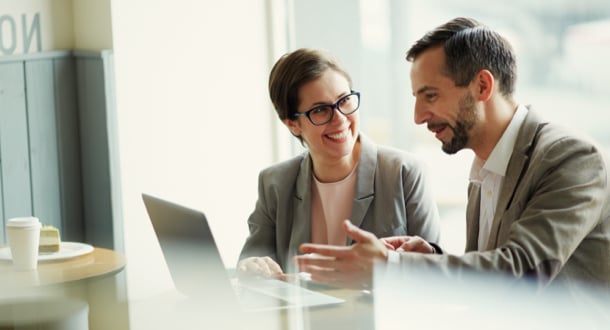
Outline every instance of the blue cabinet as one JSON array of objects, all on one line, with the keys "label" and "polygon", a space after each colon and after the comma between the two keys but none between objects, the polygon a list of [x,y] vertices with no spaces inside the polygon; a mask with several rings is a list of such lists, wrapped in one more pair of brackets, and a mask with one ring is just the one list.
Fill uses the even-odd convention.
[{"label": "blue cabinet", "polygon": [[83,241],[99,246],[122,250],[122,234],[119,204],[120,197],[118,179],[118,154],[114,145],[115,138],[114,98],[112,56],[111,51],[93,52],[54,51],[31,55],[0,57],[0,217],[2,225],[0,229],[0,239],[5,240],[4,223],[11,217],[33,215],[39,217],[42,223],[59,227],[64,241]]}]

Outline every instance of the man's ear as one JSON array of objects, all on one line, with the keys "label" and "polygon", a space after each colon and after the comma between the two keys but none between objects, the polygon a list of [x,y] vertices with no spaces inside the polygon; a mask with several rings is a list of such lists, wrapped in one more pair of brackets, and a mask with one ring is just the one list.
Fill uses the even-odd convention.
[{"label": "man's ear", "polygon": [[481,70],[477,75],[476,79],[475,77],[476,85],[477,99],[484,102],[488,101],[492,95],[495,85],[495,78],[489,70]]},{"label": "man's ear", "polygon": [[294,136],[299,137],[301,134],[301,129],[298,121],[296,120],[284,119],[283,122],[284,124],[290,131]]}]

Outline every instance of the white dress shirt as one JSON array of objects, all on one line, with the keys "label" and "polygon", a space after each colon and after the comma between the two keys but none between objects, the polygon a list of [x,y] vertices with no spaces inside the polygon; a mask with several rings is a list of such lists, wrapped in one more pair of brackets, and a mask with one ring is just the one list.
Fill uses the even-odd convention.
[{"label": "white dress shirt", "polygon": [[473,161],[470,173],[470,182],[480,186],[481,197],[479,225],[478,250],[482,251],[486,250],[487,245],[493,221],[500,192],[503,184],[507,169],[519,132],[528,110],[525,106],[519,106],[508,126],[486,161],[476,157]]}]

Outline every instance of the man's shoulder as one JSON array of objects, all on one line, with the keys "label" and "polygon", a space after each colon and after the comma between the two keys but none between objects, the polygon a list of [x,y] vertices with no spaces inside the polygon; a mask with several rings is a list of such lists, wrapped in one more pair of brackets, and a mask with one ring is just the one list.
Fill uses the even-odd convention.
[{"label": "man's shoulder", "polygon": [[527,152],[531,158],[531,160],[538,172],[561,172],[567,175],[586,176],[585,172],[592,173],[601,178],[606,177],[607,180],[609,160],[606,149],[591,137],[582,132],[557,123],[546,122],[541,124],[529,152]]},{"label": "man's shoulder", "polygon": [[[563,147],[570,146],[590,149],[593,152],[603,154],[604,150],[599,144],[598,142],[584,132],[559,124],[551,122],[542,124],[538,135],[539,136],[538,140],[545,146],[551,147],[555,146],[556,147],[560,146]],[[566,152],[571,151],[567,149]]]},{"label": "man's shoulder", "polygon": [[[528,116],[529,117],[526,121],[526,125],[529,125],[530,129],[535,127],[536,132],[535,137],[535,141],[538,149],[545,149],[559,146],[564,147],[569,146],[591,148],[593,151],[603,153],[603,149],[593,138],[582,131],[554,122],[542,119],[537,113],[530,109]],[[569,149],[565,152],[568,152],[572,149]]]}]

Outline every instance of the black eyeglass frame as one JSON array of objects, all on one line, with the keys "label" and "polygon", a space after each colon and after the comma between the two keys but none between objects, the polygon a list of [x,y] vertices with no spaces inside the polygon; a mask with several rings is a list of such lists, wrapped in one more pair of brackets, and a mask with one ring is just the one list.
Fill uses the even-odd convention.
[{"label": "black eyeglass frame", "polygon": [[[292,116],[296,119],[298,117],[307,117],[312,124],[316,126],[321,126],[326,124],[332,120],[334,116],[335,110],[336,109],[344,115],[349,115],[355,112],[359,109],[360,103],[360,93],[352,90],[350,93],[342,97],[336,102],[333,104],[325,104],[316,106],[313,108],[301,113],[297,112]],[[311,113],[316,110],[324,106],[330,106],[332,111],[330,116],[328,120],[322,123],[315,123],[311,118]],[[354,110],[347,113],[342,111],[339,105],[342,102],[347,98],[356,95],[358,98],[358,106]]]}]

